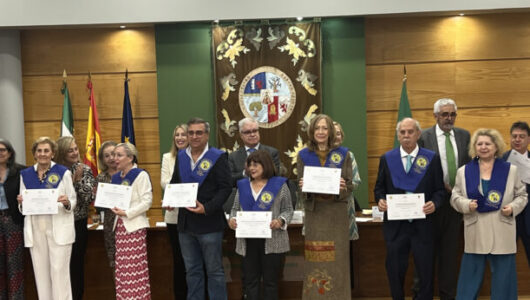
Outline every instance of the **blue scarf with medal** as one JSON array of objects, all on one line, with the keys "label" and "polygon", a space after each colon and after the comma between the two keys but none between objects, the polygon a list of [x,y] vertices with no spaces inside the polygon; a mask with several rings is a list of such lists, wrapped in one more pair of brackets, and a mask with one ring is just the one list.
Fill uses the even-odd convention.
[{"label": "blue scarf with medal", "polygon": [[[348,148],[342,146],[331,150],[328,154],[325,162],[324,167],[341,168],[345,158],[348,153]],[[299,151],[300,157],[305,165],[308,166],[322,167],[320,160],[318,156],[315,152],[311,151],[307,148],[305,148]]]},{"label": "blue scarf with medal", "polygon": [[495,159],[494,165],[492,170],[490,182],[488,191],[482,191],[488,195],[486,196],[482,195],[479,191],[480,172],[478,158],[475,158],[465,166],[466,191],[468,199],[476,199],[478,204],[477,211],[480,212],[488,212],[500,209],[502,202],[502,198],[506,188],[506,184],[510,168],[510,163],[502,161],[501,159]]},{"label": "blue scarf with medal", "polygon": [[43,181],[38,178],[38,173],[35,171],[34,166],[32,166],[21,171],[21,175],[25,186],[28,189],[53,189],[57,188],[61,181],[65,172],[69,169],[64,166],[56,163],[52,168],[48,170]]},{"label": "blue scarf with medal", "polygon": [[118,172],[114,174],[111,178],[111,183],[114,184],[131,186],[137,177],[143,170],[144,169],[138,168],[132,168],[123,178],[120,176],[121,172]]},{"label": "blue scarf with medal", "polygon": [[224,152],[214,147],[208,149],[208,150],[200,160],[196,163],[195,168],[191,171],[191,158],[187,155],[186,150],[180,150],[178,153],[179,170],[182,183],[191,183],[198,182],[200,187],[203,182],[215,164],[217,160]]},{"label": "blue scarf with medal", "polygon": [[239,200],[243,211],[269,211],[274,202],[274,200],[281,189],[282,185],[287,181],[287,178],[275,176],[268,179],[267,184],[263,188],[256,201],[254,199],[249,178],[244,178],[238,181],[237,184],[239,195]]},{"label": "blue scarf with medal", "polygon": [[426,171],[435,155],[435,152],[420,147],[417,155],[413,162],[408,174],[405,170],[403,166],[400,150],[399,147],[385,153],[385,156],[389,170],[390,170],[392,182],[394,187],[408,192],[414,192],[426,173]]}]

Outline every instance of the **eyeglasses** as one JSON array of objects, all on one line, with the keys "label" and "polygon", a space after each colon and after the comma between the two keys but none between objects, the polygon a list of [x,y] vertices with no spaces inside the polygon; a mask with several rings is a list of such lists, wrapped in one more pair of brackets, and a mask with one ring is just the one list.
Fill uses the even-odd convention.
[{"label": "eyeglasses", "polygon": [[446,112],[442,112],[444,113],[439,113],[437,114],[444,118],[449,118],[447,117],[456,118],[457,114],[456,112],[450,112],[452,113]]},{"label": "eyeglasses", "polygon": [[202,136],[205,132],[203,131],[188,131],[188,136]]},{"label": "eyeglasses", "polygon": [[257,133],[260,130],[258,129],[251,129],[253,130],[248,130],[240,132],[244,135],[248,135]]},{"label": "eyeglasses", "polygon": [[0,148],[0,153],[4,153],[8,151],[7,148]]}]

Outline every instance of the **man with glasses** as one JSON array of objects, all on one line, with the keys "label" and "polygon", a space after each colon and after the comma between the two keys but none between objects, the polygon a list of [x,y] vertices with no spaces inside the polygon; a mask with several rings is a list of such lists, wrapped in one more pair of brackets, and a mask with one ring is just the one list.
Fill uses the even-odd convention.
[{"label": "man with glasses", "polygon": [[193,118],[187,123],[189,145],[187,149],[178,153],[175,164],[173,176],[170,183],[199,183],[196,207],[179,208],[178,221],[179,240],[182,254],[186,269],[186,278],[188,289],[187,300],[205,300],[204,290],[205,282],[207,278],[208,299],[213,300],[227,300],[227,295],[225,277],[222,262],[222,239],[226,224],[225,216],[222,208],[230,193],[232,188],[227,154],[221,150],[208,146],[209,133],[210,129],[209,123],[199,118]]},{"label": "man with glasses", "polygon": [[[528,146],[530,142],[530,128],[527,122],[518,121],[513,123],[510,130],[511,140],[511,149],[503,154],[503,159],[517,166],[520,177],[526,185],[526,189],[529,195],[530,200],[530,179],[522,174],[528,171],[530,160],[530,153],[528,150]],[[527,206],[516,218],[517,237],[520,237],[523,243],[526,252],[527,260],[530,266],[530,210]]]},{"label": "man with glasses", "polygon": [[245,164],[247,156],[251,153],[257,150],[264,150],[270,153],[277,172],[279,172],[280,165],[279,154],[277,149],[266,145],[260,144],[260,140],[259,127],[257,122],[250,118],[245,118],[239,121],[239,133],[244,145],[236,151],[232,152],[229,156],[229,162],[232,174],[233,185],[235,186],[237,181],[238,180],[246,177]]},{"label": "man with glasses", "polygon": [[[434,151],[440,155],[443,172],[443,176],[445,187],[448,193],[441,208],[434,213],[435,254],[434,252],[435,264],[438,268],[438,277],[439,295],[441,300],[450,299],[455,299],[458,270],[457,260],[460,248],[462,215],[454,210],[449,203],[451,193],[458,168],[470,161],[468,153],[470,135],[468,131],[454,126],[457,115],[457,104],[451,99],[443,98],[435,101],[433,114],[436,121],[434,126],[423,131],[418,142],[419,146]],[[415,287],[417,282],[415,277]]]}]

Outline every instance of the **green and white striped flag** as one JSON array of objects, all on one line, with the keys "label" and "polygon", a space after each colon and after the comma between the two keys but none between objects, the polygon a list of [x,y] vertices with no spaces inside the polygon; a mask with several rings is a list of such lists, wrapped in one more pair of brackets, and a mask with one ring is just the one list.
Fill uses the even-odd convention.
[{"label": "green and white striped flag", "polygon": [[64,96],[63,109],[62,113],[61,136],[73,136],[74,128],[73,116],[71,104],[70,102],[68,89],[66,79],[66,72],[64,72],[63,75],[64,78],[63,85],[61,92]]}]

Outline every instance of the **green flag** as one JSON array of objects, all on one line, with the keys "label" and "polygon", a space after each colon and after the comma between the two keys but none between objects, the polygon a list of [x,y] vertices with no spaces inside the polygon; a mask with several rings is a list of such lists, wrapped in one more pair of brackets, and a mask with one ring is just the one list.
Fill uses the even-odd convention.
[{"label": "green flag", "polygon": [[73,136],[74,126],[72,109],[69,97],[69,94],[67,85],[66,81],[67,80],[63,81],[63,86],[61,90],[61,92],[64,96],[63,109],[62,113],[61,136]]},{"label": "green flag", "polygon": [[[401,121],[403,119],[409,117],[411,118],[412,116],[410,107],[407,92],[406,79],[406,75],[403,80],[402,88],[398,113],[397,122]],[[400,146],[397,136],[397,132],[395,133],[394,148],[396,148]]]}]

